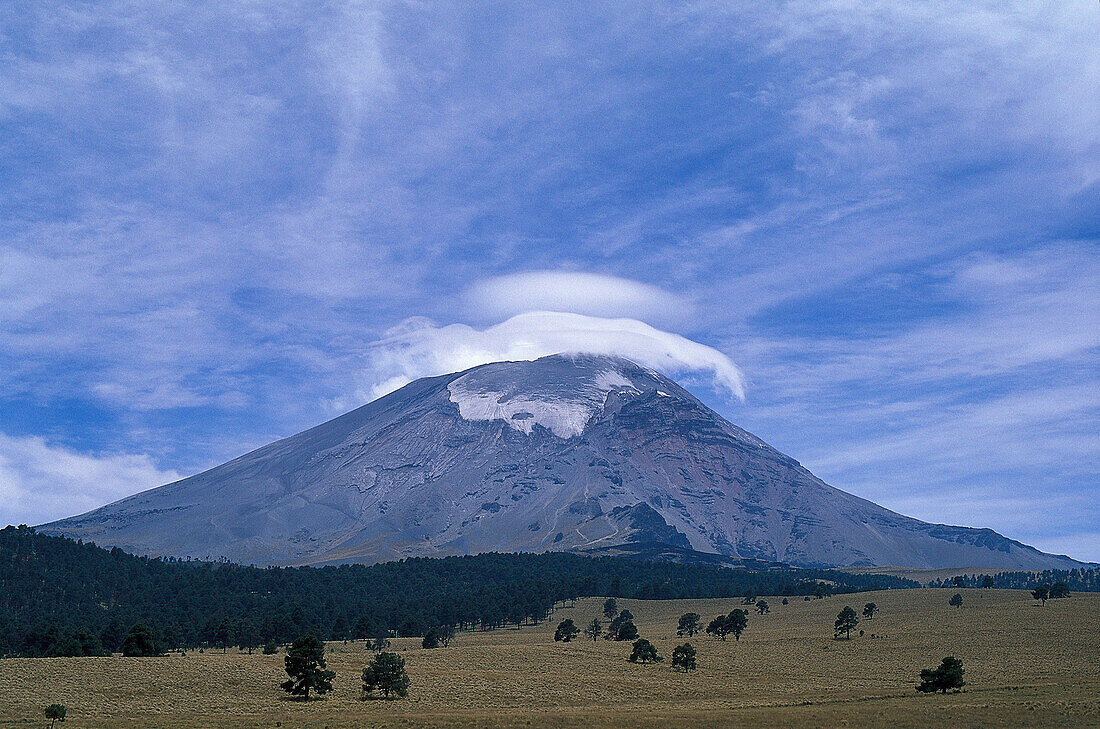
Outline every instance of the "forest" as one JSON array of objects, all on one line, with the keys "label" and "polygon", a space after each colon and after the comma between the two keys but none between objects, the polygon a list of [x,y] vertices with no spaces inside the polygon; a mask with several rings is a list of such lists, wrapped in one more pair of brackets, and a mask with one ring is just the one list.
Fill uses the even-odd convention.
[{"label": "forest", "polygon": [[0,655],[45,656],[116,652],[135,623],[150,626],[160,650],[235,646],[250,649],[269,643],[287,643],[307,632],[329,640],[390,635],[417,636],[437,626],[485,630],[546,619],[556,603],[589,595],[645,599],[738,597],[747,594],[800,595],[920,586],[914,581],[883,575],[857,575],[831,570],[789,568],[735,569],[712,565],[645,561],[621,557],[590,557],[564,553],[496,553],[436,559],[418,558],[367,566],[261,568],[222,563],[141,557],[64,538],[41,535],[25,526],[0,529]]}]

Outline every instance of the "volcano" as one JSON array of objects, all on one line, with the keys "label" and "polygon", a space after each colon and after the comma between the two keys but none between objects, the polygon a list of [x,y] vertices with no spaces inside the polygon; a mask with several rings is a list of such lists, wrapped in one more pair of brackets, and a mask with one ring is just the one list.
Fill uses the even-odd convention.
[{"label": "volcano", "polygon": [[457,373],[422,379],[335,419],[191,477],[120,500],[91,512],[39,527],[40,532],[73,537],[143,555],[223,559],[257,566],[360,563],[496,551],[567,551],[594,554],[675,555],[676,559],[773,561],[802,566],[878,566],[1037,569],[1078,567],[1076,560],[1042,552],[987,529],[929,524],[897,513],[827,485],[794,460],[714,412],[671,379],[620,357],[554,354],[534,361],[490,363]]}]

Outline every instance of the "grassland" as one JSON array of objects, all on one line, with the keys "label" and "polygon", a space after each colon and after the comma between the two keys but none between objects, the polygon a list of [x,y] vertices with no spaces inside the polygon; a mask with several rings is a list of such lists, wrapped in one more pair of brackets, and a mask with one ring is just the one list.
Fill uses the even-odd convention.
[{"label": "grassland", "polygon": [[[618,601],[635,614],[640,633],[656,644],[667,662],[646,666],[628,663],[629,644],[582,640],[564,645],[551,640],[556,622],[571,616],[580,627],[599,613],[600,600],[588,599],[556,612],[550,622],[521,629],[460,633],[449,648],[426,651],[413,639],[394,640],[394,648],[405,657],[412,682],[409,699],[361,701],[359,674],[370,655],[361,643],[328,645],[329,667],[337,671],[335,693],[307,704],[286,699],[276,686],[283,678],[282,657],[211,652],[153,658],[6,659],[0,662],[0,728],[42,723],[42,708],[53,701],[68,705],[70,727],[439,727],[735,727],[891,726],[896,727],[1100,727],[1100,594],[1080,594],[1039,607],[1021,590],[965,590],[962,609],[947,606],[952,591],[923,589],[867,593],[808,601],[770,598],[772,613],[752,616],[741,642],[696,635],[698,670],[690,675],[673,672],[668,666],[678,615],[693,610],[708,619],[738,605],[730,600]],[[950,654],[964,659],[968,684],[964,693],[930,696],[915,693],[917,672]],[[881,613],[860,625],[864,636],[834,641],[831,623],[846,603],[860,611],[866,601],[876,601]]]}]

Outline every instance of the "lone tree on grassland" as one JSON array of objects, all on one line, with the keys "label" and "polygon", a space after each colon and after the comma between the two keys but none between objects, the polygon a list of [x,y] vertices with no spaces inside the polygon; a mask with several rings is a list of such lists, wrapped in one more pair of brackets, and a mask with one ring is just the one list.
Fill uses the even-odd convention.
[{"label": "lone tree on grassland", "polygon": [[690,612],[681,616],[679,619],[677,634],[680,638],[686,634],[689,637],[693,637],[700,629],[701,616],[698,613]]},{"label": "lone tree on grassland", "polygon": [[576,626],[572,619],[566,619],[557,626],[554,636],[554,641],[569,642],[581,632]]},{"label": "lone tree on grassland", "polygon": [[956,593],[949,599],[949,605],[958,608],[962,606],[963,600],[961,593]]},{"label": "lone tree on grassland", "polygon": [[377,653],[383,651],[388,647],[390,642],[388,631],[380,628],[376,632],[373,641],[368,641],[369,648]]},{"label": "lone tree on grassland", "polygon": [[1050,599],[1058,599],[1070,597],[1070,591],[1067,583],[1063,581],[1055,582],[1050,588],[1049,593]]},{"label": "lone tree on grassland", "polygon": [[422,639],[422,647],[425,649],[435,649],[439,647],[440,643],[439,631],[434,627],[428,629]]},{"label": "lone tree on grassland", "polygon": [[1044,606],[1046,601],[1050,596],[1050,585],[1042,584],[1032,591],[1032,595],[1034,599],[1040,601]]},{"label": "lone tree on grassland", "polygon": [[920,673],[921,682],[917,687],[917,692],[928,693],[939,691],[945,694],[950,689],[957,690],[966,685],[963,679],[964,671],[961,660],[949,656],[944,658],[940,666],[935,669],[923,669]]},{"label": "lone tree on grassland", "polygon": [[873,619],[874,616],[878,609],[876,604],[873,602],[869,602],[864,605],[863,611],[863,616],[869,620]]},{"label": "lone tree on grassland", "polygon": [[602,632],[602,625],[598,618],[593,618],[584,631],[585,635],[591,638],[593,642],[597,641]]},{"label": "lone tree on grassland", "polygon": [[678,670],[686,672],[691,671],[696,669],[696,650],[689,641],[679,646],[675,647],[672,653],[671,664],[674,670]]},{"label": "lone tree on grassland", "polygon": [[607,598],[603,605],[603,613],[607,619],[614,619],[618,613],[617,602],[615,598]]},{"label": "lone tree on grassland", "polygon": [[50,725],[51,729],[56,721],[64,722],[67,714],[67,708],[63,705],[54,703],[46,707],[44,711],[45,717],[50,720]]},{"label": "lone tree on grassland", "polygon": [[763,599],[760,599],[755,606],[757,610],[760,615],[770,612],[770,607],[767,601]]},{"label": "lone tree on grassland", "polygon": [[390,698],[391,694],[401,698],[407,696],[409,683],[409,678],[405,668],[404,659],[392,652],[379,652],[368,666],[364,668],[362,673],[363,689],[366,696],[371,696],[376,689],[380,691],[384,698]]},{"label": "lone tree on grassland", "polygon": [[648,663],[661,661],[662,659],[658,654],[656,648],[646,639],[642,638],[637,640],[633,643],[632,652],[629,658],[631,662],[646,664]]},{"label": "lone tree on grassland", "polygon": [[838,636],[841,631],[845,633],[846,639],[850,639],[850,633],[858,624],[859,620],[854,610],[849,606],[845,606],[838,615],[834,625],[835,629],[834,635]]},{"label": "lone tree on grassland", "polygon": [[281,684],[282,688],[293,696],[303,696],[305,701],[309,700],[310,690],[322,695],[332,690],[332,680],[335,675],[334,671],[325,670],[327,665],[324,656],[324,644],[314,636],[308,634],[298,638],[288,649],[284,658],[285,669],[290,679]]}]

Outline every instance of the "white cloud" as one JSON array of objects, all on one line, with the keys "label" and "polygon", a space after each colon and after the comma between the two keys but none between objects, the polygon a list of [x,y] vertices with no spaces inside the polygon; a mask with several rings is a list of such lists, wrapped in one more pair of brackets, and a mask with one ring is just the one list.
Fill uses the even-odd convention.
[{"label": "white cloud", "polygon": [[717,388],[739,398],[744,398],[744,380],[741,371],[725,354],[713,348],[633,319],[611,319],[568,313],[537,311],[516,315],[498,324],[481,330],[462,324],[440,326],[424,318],[408,319],[372,346],[368,354],[369,366],[363,377],[365,386],[357,395],[361,399],[379,397],[417,378],[458,371],[489,362],[509,360],[530,360],[556,353],[591,353],[619,355],[672,376],[705,374]]},{"label": "white cloud", "polygon": [[640,318],[652,321],[675,321],[685,316],[691,308],[684,300],[658,287],[623,278],[586,272],[566,271],[531,271],[484,279],[472,285],[465,296],[474,313],[496,320],[527,311],[562,311],[595,316]]},{"label": "white cloud", "polygon": [[181,475],[174,470],[160,470],[148,455],[125,454],[89,455],[66,448],[52,446],[40,437],[14,437],[0,434],[0,525],[15,522],[37,524],[81,513],[131,494],[180,479]]}]

